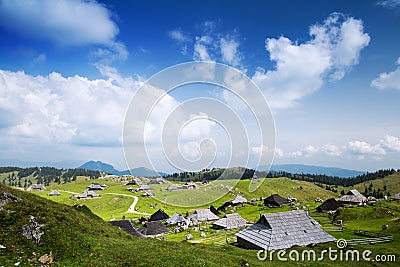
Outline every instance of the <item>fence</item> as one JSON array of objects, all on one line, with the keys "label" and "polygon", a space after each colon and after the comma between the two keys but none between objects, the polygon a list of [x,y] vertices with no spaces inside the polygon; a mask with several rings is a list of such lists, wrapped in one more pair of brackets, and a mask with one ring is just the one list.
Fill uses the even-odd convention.
[{"label": "fence", "polygon": [[390,242],[394,240],[393,236],[382,236],[384,237],[369,238],[351,239],[347,240],[347,244],[351,246],[354,246],[358,244],[373,244]]}]

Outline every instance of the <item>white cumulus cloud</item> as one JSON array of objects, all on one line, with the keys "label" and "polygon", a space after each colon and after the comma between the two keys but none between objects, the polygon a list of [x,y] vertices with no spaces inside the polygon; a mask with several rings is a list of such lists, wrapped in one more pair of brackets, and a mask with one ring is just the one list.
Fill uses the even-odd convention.
[{"label": "white cumulus cloud", "polygon": [[380,142],[384,148],[395,151],[400,152],[400,138],[393,136],[387,134]]},{"label": "white cumulus cloud", "polygon": [[400,90],[400,57],[399,57],[396,63],[397,63],[397,67],[394,71],[387,73],[382,73],[378,75],[380,76],[376,78],[371,82],[371,86],[378,89],[395,89]]},{"label": "white cumulus cloud", "polygon": [[304,148],[300,150],[293,152],[292,152],[289,154],[293,157],[301,157],[303,156],[308,157],[314,155],[319,152],[319,148],[312,145],[309,145]]},{"label": "white cumulus cloud", "polygon": [[385,155],[386,153],[385,149],[382,148],[379,144],[373,145],[370,144],[364,141],[350,141],[348,144],[348,148],[349,152],[358,155],[362,156],[367,155],[378,156]]},{"label": "white cumulus cloud", "polygon": [[328,77],[332,80],[340,80],[359,60],[361,50],[369,44],[370,38],[368,34],[364,33],[363,25],[362,21],[352,18],[345,18],[343,14],[333,13],[325,20],[323,24],[318,24],[311,26],[309,32],[311,39],[304,43],[295,42],[283,36],[279,38],[266,38],[266,49],[269,53],[271,61],[276,62],[276,69],[266,71],[261,68],[257,69],[252,79],[256,82],[264,92],[272,108],[287,108],[296,106],[301,98],[318,90],[323,86],[325,78]]},{"label": "white cumulus cloud", "polygon": [[332,156],[341,156],[343,154],[341,150],[338,146],[330,144],[322,146],[321,150],[327,155]]},{"label": "white cumulus cloud", "polygon": [[16,0],[3,0],[0,4],[0,20],[2,25],[17,31],[24,35],[29,35],[49,39],[59,44],[64,45],[99,44],[112,44],[119,31],[117,25],[112,21],[110,11],[103,5],[94,1],[70,0],[32,0],[28,1]]},{"label": "white cumulus cloud", "polygon": [[102,79],[91,80],[77,75],[72,77],[64,77],[60,74],[54,72],[46,76],[33,76],[20,72],[0,71],[0,116],[1,146],[6,142],[14,140],[13,146],[17,147],[21,144],[21,140],[29,140],[29,144],[68,144],[78,146],[119,146],[121,141],[121,130],[126,107],[132,95],[140,84],[136,81],[127,79],[122,88],[116,80],[110,78],[106,80]]}]

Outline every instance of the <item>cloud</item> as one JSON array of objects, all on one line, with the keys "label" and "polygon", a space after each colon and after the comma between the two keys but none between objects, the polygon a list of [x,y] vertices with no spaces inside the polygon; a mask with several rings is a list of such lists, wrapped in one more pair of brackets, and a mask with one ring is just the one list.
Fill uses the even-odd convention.
[{"label": "cloud", "polygon": [[261,156],[264,154],[265,155],[269,150],[269,148],[267,146],[263,145],[260,146],[252,147],[251,150],[254,155]]},{"label": "cloud", "polygon": [[193,45],[193,60],[200,61],[219,61],[233,66],[237,66],[241,65],[243,57],[239,50],[240,44],[238,37],[237,29],[232,32],[225,33],[217,32],[217,23],[210,21],[206,21],[200,26],[202,32],[195,37],[195,41]]},{"label": "cloud", "polygon": [[207,49],[206,44],[201,40],[205,38],[197,38],[196,36],[196,42],[194,45],[194,49],[193,60],[200,61],[210,61],[212,60]]},{"label": "cloud", "polygon": [[49,39],[61,45],[103,44],[112,44],[119,30],[116,24],[112,21],[110,12],[105,6],[94,1],[68,0],[61,0],[57,1],[49,0],[32,0],[28,2],[25,1],[3,0],[0,5],[0,18],[2,25],[11,29],[18,31],[20,34]]},{"label": "cloud", "polygon": [[190,41],[190,37],[183,32],[180,28],[170,31],[167,32],[167,33],[170,38],[174,40],[182,43]]},{"label": "cloud", "polygon": [[394,71],[387,73],[383,73],[379,74],[379,77],[374,79],[371,83],[371,86],[375,88],[383,90],[386,89],[395,89],[400,90],[400,56],[397,60],[396,64],[398,65],[396,69]]},{"label": "cloud", "polygon": [[353,66],[359,62],[360,52],[363,48],[369,44],[370,39],[369,35],[363,32],[363,26],[362,21],[352,18],[347,18],[343,15],[338,13],[333,13],[325,20],[323,24],[318,24],[311,26],[309,32],[311,39],[304,43],[294,42],[285,37],[266,39],[266,50],[269,52],[270,60],[276,63],[276,69],[267,71],[259,67],[252,78],[263,91],[267,98],[272,108],[284,109],[298,105],[298,101],[304,97],[320,89],[323,85],[326,78],[330,78],[330,80],[340,80]]},{"label": "cloud", "polygon": [[400,152],[400,139],[397,137],[389,135],[385,135],[385,136],[380,142],[382,146],[388,150],[390,150]]},{"label": "cloud", "polygon": [[115,39],[119,32],[118,27],[112,19],[113,14],[106,8],[106,6],[95,1],[75,0],[33,0],[29,1],[15,0],[4,0],[0,2],[0,25],[16,32],[25,37],[49,40],[61,46],[71,46],[94,45],[101,46],[93,51],[91,55],[96,64],[108,65],[117,60],[122,61],[126,60],[129,54],[124,44]]},{"label": "cloud", "polygon": [[233,38],[228,37],[226,38],[221,38],[220,41],[220,46],[222,57],[222,61],[228,64],[235,66],[239,65],[239,64],[241,60],[241,56],[238,49],[240,43]]},{"label": "cloud", "polygon": [[128,57],[129,53],[126,48],[124,44],[121,42],[115,42],[110,45],[106,47],[102,48],[98,48],[90,53],[95,63],[94,64],[96,67],[100,65],[109,65],[116,61],[125,61]]},{"label": "cloud", "polygon": [[351,141],[350,143],[349,141],[347,148],[350,153],[361,156],[369,155],[374,156],[378,156],[385,155],[386,151],[378,144],[376,145],[372,145],[367,143],[363,141]]},{"label": "cloud", "polygon": [[214,121],[210,120],[207,114],[201,112],[198,114],[191,114],[189,118],[189,123],[187,123],[180,133],[180,137],[184,140],[188,140],[192,141],[196,140],[198,141],[205,138],[209,137],[212,129],[216,124]]},{"label": "cloud", "polygon": [[289,154],[293,157],[301,157],[303,156],[308,157],[313,155],[319,152],[319,148],[316,147],[312,145],[309,145],[304,148],[305,149],[299,150],[291,153]]},{"label": "cloud", "polygon": [[172,30],[167,32],[167,34],[171,39],[175,41],[180,45],[181,49],[181,54],[183,55],[187,55],[188,43],[192,41],[190,36],[186,34],[180,28],[176,28],[178,29]]},{"label": "cloud", "polygon": [[39,54],[33,59],[33,63],[38,64],[44,63],[47,59],[47,58],[46,54],[42,53],[40,54]]},{"label": "cloud", "polygon": [[[49,150],[53,147],[62,144],[77,146],[121,146],[121,130],[126,107],[132,95],[140,84],[133,80],[127,79],[115,80],[111,78],[106,80],[102,79],[90,80],[82,76],[64,77],[58,73],[53,72],[47,76],[34,76],[28,75],[23,72],[0,71],[0,120],[1,144],[6,145],[9,141],[14,146],[24,149],[26,144],[39,146],[46,144]],[[117,84],[123,81],[125,82],[123,88]]]},{"label": "cloud", "polygon": [[392,9],[400,6],[400,0],[381,0],[377,2],[376,3],[376,4],[385,8],[390,8]]},{"label": "cloud", "polygon": [[341,150],[338,146],[329,144],[328,145],[324,145],[321,149],[326,155],[331,156],[342,156],[342,154],[343,154]]},{"label": "cloud", "polygon": [[284,153],[282,149],[277,147],[275,149],[275,157],[283,157],[284,155]]}]

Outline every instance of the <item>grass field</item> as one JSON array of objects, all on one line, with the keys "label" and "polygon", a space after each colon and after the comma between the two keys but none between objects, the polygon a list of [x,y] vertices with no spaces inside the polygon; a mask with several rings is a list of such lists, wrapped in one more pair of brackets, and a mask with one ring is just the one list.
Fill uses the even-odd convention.
[{"label": "grass field", "polygon": [[[400,238],[400,204],[387,201],[378,203],[374,206],[360,207],[341,209],[335,217],[331,215],[316,213],[315,208],[321,203],[317,203],[313,200],[318,197],[324,199],[341,196],[340,195],[319,187],[312,183],[291,180],[286,178],[273,178],[271,179],[260,179],[261,186],[253,193],[248,191],[250,180],[242,180],[237,183],[235,188],[219,199],[199,207],[219,206],[225,202],[232,199],[238,194],[243,195],[249,200],[253,200],[252,204],[230,208],[225,212],[229,213],[236,212],[250,222],[256,222],[262,213],[278,212],[292,210],[288,205],[280,208],[271,208],[261,205],[260,197],[264,198],[272,194],[277,193],[285,197],[289,195],[298,199],[299,207],[309,210],[311,216],[317,220],[330,234],[337,238],[353,239],[362,237],[354,234],[354,230],[370,231],[384,235],[392,235],[395,239],[391,243],[371,245],[358,245],[359,249],[370,249],[375,254],[393,254],[399,258]],[[141,197],[141,193],[128,192],[123,183],[113,182],[107,179],[88,180],[84,177],[78,177],[77,182],[65,184],[54,184],[50,186],[43,192],[33,192],[38,195],[57,202],[71,206],[78,204],[83,204],[90,208],[93,212],[104,220],[127,218],[133,219],[140,218],[142,214],[126,213],[133,201],[132,196],[136,196],[140,199],[136,205],[136,211],[152,214],[159,208],[163,209],[167,214],[172,215],[176,212],[186,215],[193,212],[196,207],[185,207],[169,205],[154,198],[147,198]],[[188,232],[194,236],[189,242],[195,244],[204,244],[212,249],[217,247],[225,251],[230,251],[233,243],[236,241],[235,234],[238,230],[232,231],[222,231],[213,229],[208,225],[201,225],[198,232],[191,228],[187,231],[175,234],[166,235],[165,239],[170,242],[187,242],[185,236]],[[222,180],[202,187],[198,190],[188,190],[168,192],[164,189],[169,185],[151,185],[157,198],[166,199],[187,199],[195,192],[210,192],[212,187],[222,189],[231,184],[231,181]],[[108,189],[101,191],[102,197],[84,200],[70,199],[71,194],[63,191],[82,193],[91,182],[97,182],[108,185]],[[375,186],[386,184],[388,188],[398,182],[398,176],[394,175],[385,179],[373,181]],[[338,228],[332,225],[332,220],[344,220],[345,232],[333,231]],[[57,197],[46,196],[53,188],[61,192],[61,196]],[[337,266],[338,263],[324,262],[324,266]],[[329,245],[317,246],[316,251],[320,251]],[[382,224],[390,226],[387,230],[382,230]],[[307,262],[306,266],[319,266],[316,264]],[[248,252],[248,256],[255,257],[254,252]],[[200,232],[205,232],[206,238],[201,237]],[[130,196],[110,195],[114,194],[126,194]],[[350,266],[359,266],[353,263],[346,264]],[[392,263],[385,263],[389,266],[397,266]],[[374,262],[371,266],[382,266]],[[260,262],[253,262],[257,267]],[[141,225],[134,223],[137,228]],[[297,248],[301,251],[306,248]],[[170,227],[172,232],[175,227]],[[363,187],[359,185],[354,188]],[[351,188],[344,188],[345,191]]]}]

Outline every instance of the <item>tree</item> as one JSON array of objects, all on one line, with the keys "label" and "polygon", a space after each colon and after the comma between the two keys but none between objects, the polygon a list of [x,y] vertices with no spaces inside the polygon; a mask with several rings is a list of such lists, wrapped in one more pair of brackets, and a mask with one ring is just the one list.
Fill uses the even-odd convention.
[{"label": "tree", "polygon": [[387,189],[386,183],[383,188],[384,191],[388,190]]},{"label": "tree", "polygon": [[340,193],[341,195],[345,195],[345,191],[343,189]]}]

